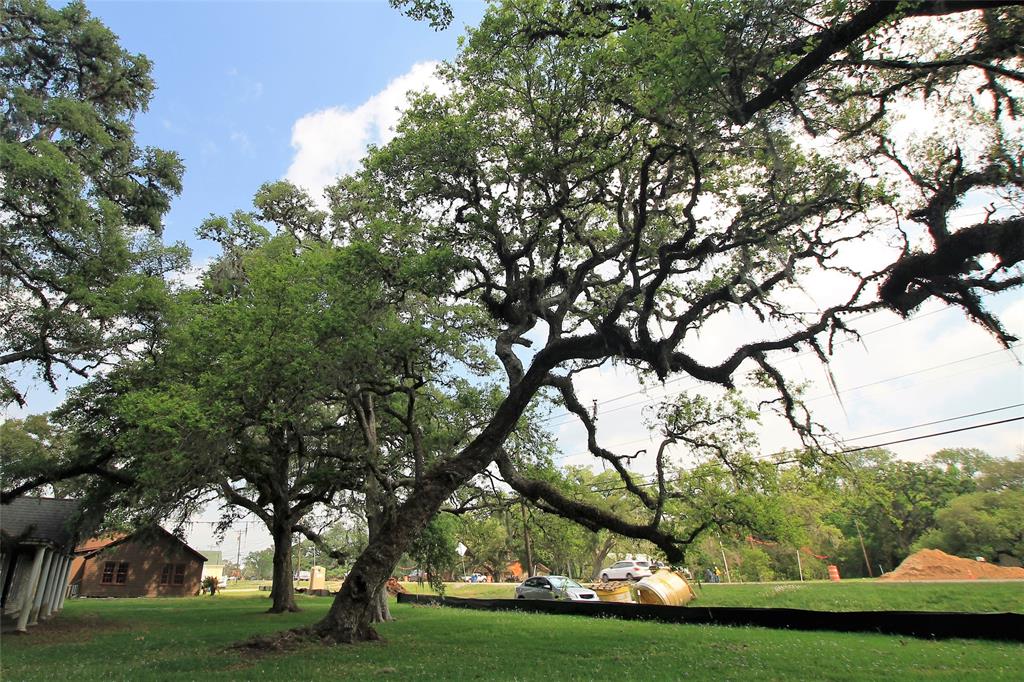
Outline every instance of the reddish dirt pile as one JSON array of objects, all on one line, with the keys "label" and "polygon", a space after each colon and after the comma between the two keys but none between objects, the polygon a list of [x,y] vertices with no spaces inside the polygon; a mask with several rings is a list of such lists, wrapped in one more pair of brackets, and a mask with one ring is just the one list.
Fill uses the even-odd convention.
[{"label": "reddish dirt pile", "polygon": [[879,580],[906,581],[947,580],[991,580],[1024,579],[1024,568],[1004,567],[974,560],[956,557],[934,549],[925,549],[909,556],[893,571],[882,576]]},{"label": "reddish dirt pile", "polygon": [[396,578],[392,577],[387,581],[386,586],[387,591],[390,595],[394,596],[400,593],[407,593],[407,590],[400,584]]}]

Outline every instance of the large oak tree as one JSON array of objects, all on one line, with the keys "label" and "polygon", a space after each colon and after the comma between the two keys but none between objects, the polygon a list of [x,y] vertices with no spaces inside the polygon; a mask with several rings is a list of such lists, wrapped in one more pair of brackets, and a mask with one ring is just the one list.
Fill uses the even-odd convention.
[{"label": "large oak tree", "polygon": [[[953,230],[949,215],[970,193],[983,189],[1018,196],[1021,186],[1019,139],[1009,118],[1017,113],[1021,11],[985,3],[649,2],[537,2],[495,4],[446,73],[452,95],[422,97],[409,109],[393,142],[369,154],[362,172],[331,190],[335,223],[346,239],[369,241],[386,253],[453,249],[460,275],[449,296],[485,310],[493,326],[493,350],[507,377],[503,399],[466,447],[431,467],[356,562],[327,616],[311,630],[327,640],[350,642],[372,637],[370,604],[401,555],[453,491],[495,463],[515,491],[572,520],[654,543],[671,561],[681,559],[689,539],[675,534],[663,509],[672,492],[661,475],[652,491],[634,481],[620,455],[599,445],[595,425],[575,394],[575,375],[610,360],[662,379],[678,374],[728,389],[749,371],[778,395],[778,404],[796,429],[811,439],[812,423],[776,362],[780,354],[807,347],[826,359],[832,336],[848,332],[847,315],[885,308],[907,315],[932,296],[962,307],[1006,345],[1013,339],[983,307],[979,292],[1002,291],[1022,283],[1014,267],[1024,256],[1021,215],[1002,214]],[[553,392],[587,429],[590,453],[619,470],[624,486],[647,513],[640,521],[619,518],[525,475],[502,447],[520,417],[545,389]],[[907,147],[892,132],[893,115],[912,100],[950,111],[956,127],[937,129],[928,147]],[[743,313],[752,321],[744,333],[702,349],[696,338],[724,318]],[[932,28],[944,14],[956,19],[957,38]],[[866,245],[880,254],[870,264],[851,256]],[[799,300],[800,287],[817,287]]]},{"label": "large oak tree", "polygon": [[161,243],[162,221],[173,196],[180,192],[183,167],[177,154],[154,148],[139,148],[134,139],[133,116],[145,110],[155,87],[147,58],[122,50],[112,32],[91,16],[81,1],[54,10],[42,0],[6,0],[0,7],[0,373],[0,404],[25,401],[9,372],[13,369],[30,368],[53,389],[63,374],[86,375],[98,365],[138,352],[166,302],[164,274],[187,265],[187,250],[180,246],[168,248]]}]

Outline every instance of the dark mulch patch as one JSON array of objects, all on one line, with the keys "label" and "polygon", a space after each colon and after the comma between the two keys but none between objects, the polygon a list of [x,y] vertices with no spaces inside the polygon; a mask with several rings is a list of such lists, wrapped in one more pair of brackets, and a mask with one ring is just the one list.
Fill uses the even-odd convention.
[{"label": "dark mulch patch", "polygon": [[255,636],[227,647],[227,651],[235,652],[247,657],[257,658],[268,655],[280,653],[290,653],[321,641],[310,628],[296,628],[294,629],[267,635]]},{"label": "dark mulch patch", "polygon": [[30,627],[27,633],[21,633],[4,631],[4,636],[21,636],[30,637],[34,643],[45,644],[53,644],[73,641],[77,643],[91,640],[95,635],[100,634],[130,630],[140,633],[145,633],[145,629],[140,629],[137,623],[133,623],[102,617],[96,614],[86,614],[72,617],[59,614]]}]

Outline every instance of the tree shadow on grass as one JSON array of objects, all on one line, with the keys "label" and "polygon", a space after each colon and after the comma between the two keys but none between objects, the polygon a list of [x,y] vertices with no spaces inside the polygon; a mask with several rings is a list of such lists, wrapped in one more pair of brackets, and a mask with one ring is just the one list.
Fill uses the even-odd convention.
[{"label": "tree shadow on grass", "polygon": [[3,634],[5,638],[9,636],[28,637],[34,645],[55,644],[69,642],[86,642],[92,640],[96,635],[123,631],[132,631],[140,636],[145,636],[149,629],[139,627],[138,623],[104,617],[97,614],[85,614],[76,616],[59,615],[34,625],[25,633],[4,630]]}]

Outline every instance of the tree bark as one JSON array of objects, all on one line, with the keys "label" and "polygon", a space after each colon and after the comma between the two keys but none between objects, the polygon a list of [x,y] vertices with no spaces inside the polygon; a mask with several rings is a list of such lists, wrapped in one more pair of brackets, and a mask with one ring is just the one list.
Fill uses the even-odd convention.
[{"label": "tree bark", "polygon": [[614,545],[614,538],[608,537],[602,541],[598,537],[599,543],[595,548],[592,554],[591,571],[590,579],[597,580],[605,562]]},{"label": "tree bark", "polygon": [[[377,502],[378,495],[367,493],[367,515],[368,543],[372,544],[381,539],[382,528],[386,518],[385,507]],[[375,598],[376,604],[371,613],[371,623],[387,622],[393,620],[390,611],[386,591],[382,585]],[[372,484],[368,488],[374,489],[379,487]]]},{"label": "tree bark", "polygon": [[354,565],[326,616],[312,627],[312,631],[322,639],[342,643],[380,639],[372,625],[385,583],[405,551],[455,491],[488,466],[547,377],[547,372],[562,359],[548,349],[537,354],[529,371],[513,386],[487,426],[472,442],[455,457],[431,468],[396,513],[385,518],[377,537],[372,538]]},{"label": "tree bark", "polygon": [[268,612],[273,613],[296,612],[300,610],[295,603],[292,567],[292,531],[291,524],[287,523],[276,522],[271,529],[274,544],[273,574],[271,595],[272,605]]},{"label": "tree bark", "polygon": [[[373,395],[364,393],[359,398],[358,411],[369,456],[365,473],[366,478],[365,493],[365,513],[367,522],[368,544],[372,544],[381,538],[381,531],[386,521],[392,516],[395,503],[377,478],[376,469],[383,461],[378,438],[376,412]],[[389,608],[386,591],[381,584],[371,598],[370,623],[393,621]],[[371,465],[369,458],[376,460],[376,467]]]}]

